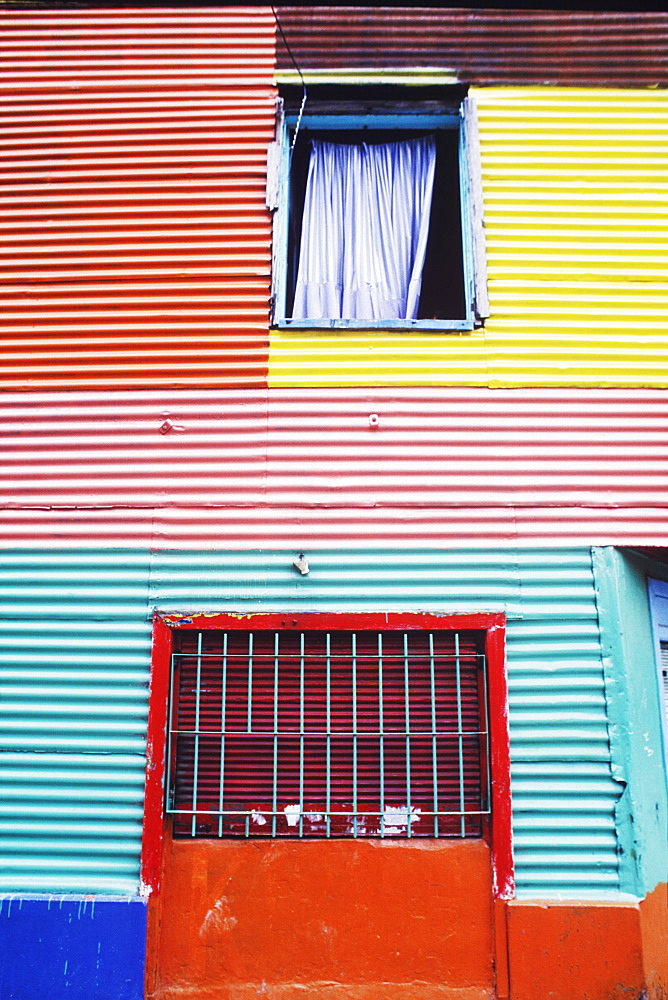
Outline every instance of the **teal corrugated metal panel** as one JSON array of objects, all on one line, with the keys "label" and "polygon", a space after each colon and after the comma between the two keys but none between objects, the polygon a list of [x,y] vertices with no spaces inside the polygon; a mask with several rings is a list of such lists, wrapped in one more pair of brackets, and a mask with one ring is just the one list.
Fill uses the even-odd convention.
[{"label": "teal corrugated metal panel", "polygon": [[[460,549],[439,552],[422,548],[381,549],[309,550],[310,576],[301,578],[292,567],[294,551],[230,552],[164,551],[149,557],[146,552],[14,552],[7,559],[4,585],[24,614],[4,624],[2,664],[9,726],[3,770],[11,777],[8,811],[0,811],[0,836],[15,843],[5,891],[121,891],[137,884],[144,734],[150,642],[149,611],[153,606],[165,611],[252,610],[376,610],[505,611],[508,616],[508,664],[518,893],[524,896],[608,892],[618,889],[614,812],[620,789],[611,778],[601,656],[589,549]],[[61,578],[67,588],[67,600],[58,592]]]},{"label": "teal corrugated metal panel", "polygon": [[145,762],[145,744],[150,656],[150,624],[147,601],[150,558],[146,551],[90,552],[60,550],[52,553],[8,552],[2,556],[2,617],[0,624],[0,781],[3,791],[0,807],[0,852],[5,859],[0,876],[0,892],[68,892],[133,893],[138,890]]},{"label": "teal corrugated metal panel", "polygon": [[605,695],[590,550],[508,550],[483,551],[309,551],[310,576],[300,579],[291,568],[293,553],[220,553],[197,557],[192,553],[165,552],[156,558],[152,600],[162,608],[181,611],[220,608],[282,610],[415,609],[453,611],[505,610],[508,615],[508,663],[518,895],[545,896],[616,892],[618,883],[614,809],[621,789],[611,778]]},{"label": "teal corrugated metal panel", "polygon": [[523,556],[520,606],[523,618],[508,628],[508,662],[515,845],[515,858],[521,895],[569,894],[575,891],[617,891],[619,886],[615,808],[621,789],[611,777],[605,691],[590,552],[584,550],[559,570],[544,553]]}]

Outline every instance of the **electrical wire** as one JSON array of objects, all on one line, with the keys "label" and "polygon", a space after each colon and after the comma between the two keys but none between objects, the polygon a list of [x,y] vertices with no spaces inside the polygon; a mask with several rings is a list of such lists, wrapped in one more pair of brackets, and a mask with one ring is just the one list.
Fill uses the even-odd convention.
[{"label": "electrical wire", "polygon": [[271,8],[279,33],[291,60],[299,76],[302,86],[302,100],[298,114],[294,133],[290,149],[290,158],[293,152],[299,131],[302,118],[307,99],[307,90],[303,74],[296,60],[286,37],[274,6],[272,4]]}]

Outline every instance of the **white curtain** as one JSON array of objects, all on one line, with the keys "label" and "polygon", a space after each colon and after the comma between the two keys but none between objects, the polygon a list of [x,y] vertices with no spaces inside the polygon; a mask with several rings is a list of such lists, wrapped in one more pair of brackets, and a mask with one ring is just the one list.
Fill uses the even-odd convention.
[{"label": "white curtain", "polygon": [[313,140],[306,189],[300,252],[293,311],[293,319],[353,319],[384,320],[416,319],[428,233],[437,147],[433,136],[419,139],[376,145],[347,145]]}]

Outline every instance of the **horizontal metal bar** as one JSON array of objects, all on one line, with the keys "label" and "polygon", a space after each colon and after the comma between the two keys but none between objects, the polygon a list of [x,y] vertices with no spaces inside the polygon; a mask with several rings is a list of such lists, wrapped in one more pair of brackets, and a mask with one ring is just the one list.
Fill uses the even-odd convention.
[{"label": "horizontal metal bar", "polygon": [[[260,660],[264,660],[273,665],[274,657],[272,652],[262,653],[254,649],[253,656],[255,664]],[[434,655],[435,660],[445,661],[450,660],[454,663],[456,659],[455,653],[435,650]],[[384,648],[383,658],[388,661],[397,660],[403,667],[403,652],[387,652]],[[411,659],[419,659],[428,664],[430,654],[427,650],[415,650],[411,652]],[[460,658],[469,661],[475,660],[479,662],[484,661],[484,654],[467,652],[460,654]],[[349,662],[353,653],[349,652],[341,653],[331,652],[330,657],[332,661],[339,660]],[[281,652],[281,663],[290,660],[300,663],[299,653]],[[228,660],[238,659],[247,663],[248,656],[247,652],[228,652]],[[314,659],[325,661],[327,656],[325,648],[309,652]],[[367,660],[377,663],[378,655],[357,652],[357,660]],[[198,654],[194,651],[174,653],[173,658],[196,658]],[[219,652],[208,653],[202,652],[201,659],[212,659],[221,660],[223,653]],[[324,632],[319,634],[326,636]]]},{"label": "horizontal metal bar", "polygon": [[[271,811],[266,809],[234,810],[217,810],[206,808],[201,808],[197,810],[169,808],[165,811],[171,814],[191,816],[195,814],[210,817],[221,815],[241,816],[245,817],[260,812],[262,816],[285,816],[284,810]],[[463,813],[459,811],[443,811],[435,812],[420,809],[420,813],[411,813],[406,815],[414,816],[416,820],[425,817],[435,816],[472,817],[483,815],[489,815],[490,809],[470,810]],[[352,816],[377,817],[386,817],[386,812],[380,812],[372,810],[349,810],[330,810],[329,816],[354,817]],[[317,822],[324,822],[327,814],[322,810],[305,808],[301,814],[305,816],[311,813],[317,813],[322,819]],[[404,809],[404,806],[390,806],[391,809]]]},{"label": "horizontal metal bar", "polygon": [[[278,736],[293,737],[307,736],[322,737],[332,736],[341,738],[364,737],[377,737],[381,736],[391,738],[408,736],[407,730],[360,730],[356,733],[351,730],[332,730],[328,732],[324,730],[254,730],[250,732],[246,730],[200,730],[171,730],[171,735],[194,736],[208,735],[215,736],[268,737]],[[452,736],[481,736],[488,735],[487,730],[451,730],[447,731],[426,729],[422,730],[413,729],[409,732],[411,737]]]}]

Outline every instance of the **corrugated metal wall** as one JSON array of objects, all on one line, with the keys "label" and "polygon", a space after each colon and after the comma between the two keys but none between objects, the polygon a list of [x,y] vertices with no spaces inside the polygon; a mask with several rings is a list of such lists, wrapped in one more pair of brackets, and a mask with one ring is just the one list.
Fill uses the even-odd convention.
[{"label": "corrugated metal wall", "polygon": [[489,382],[493,385],[556,384],[630,386],[668,385],[668,218],[665,205],[668,171],[668,92],[540,89],[478,90],[488,261],[492,315],[486,326],[486,348]]},{"label": "corrugated metal wall", "polygon": [[[523,893],[612,889],[618,884],[603,679],[589,551],[591,542],[661,545],[667,531],[664,393],[627,388],[666,386],[665,208],[665,93],[636,90],[478,89],[493,317],[484,330],[462,335],[275,334],[269,383],[267,392],[270,220],[264,206],[265,156],[274,128],[274,22],[269,7],[204,9],[8,10],[2,17],[3,208],[8,211],[0,379],[5,388],[39,390],[5,395],[0,423],[8,438],[1,530],[5,565],[2,635],[2,769],[10,793],[0,809],[0,830],[11,859],[0,891],[133,892],[137,887],[142,808],[151,608],[186,610],[321,608],[508,610],[517,879]],[[594,36],[599,58],[555,46],[550,67],[579,82],[656,83],[659,19],[629,14]],[[462,31],[480,35],[491,80],[532,80],[555,27],[543,11],[521,23],[460,11]],[[598,384],[621,390],[501,391],[455,387]],[[295,550],[307,546],[312,575],[302,580],[290,567]],[[372,11],[372,27],[401,34],[399,19]],[[411,389],[336,390],[336,386],[419,386]],[[365,63],[386,65],[365,41]],[[424,59],[434,36],[422,33]]]},{"label": "corrugated metal wall", "polygon": [[344,552],[328,549],[309,552],[311,576],[302,578],[291,567],[293,552],[198,553],[182,552],[155,554],[150,563],[147,551],[14,550],[3,555],[5,619],[1,622],[3,679],[2,716],[6,732],[1,763],[10,790],[0,815],[1,842],[13,858],[0,891],[42,891],[118,892],[136,889],[142,809],[143,745],[150,643],[149,605],[166,610],[406,610],[481,611],[507,610],[514,809],[518,887],[523,894],[609,890],[618,887],[613,814],[617,791],[610,774],[601,656],[589,550],[453,550],[446,552],[354,549]]},{"label": "corrugated metal wall", "polygon": [[271,386],[436,385],[541,386],[668,386],[668,220],[666,208],[668,92],[655,91],[547,88],[477,89],[491,315],[483,329],[469,334],[399,334],[395,331],[272,331],[269,380]]},{"label": "corrugated metal wall", "polygon": [[[317,5],[309,7],[281,6],[276,9],[293,54],[303,70],[355,70],[362,66],[383,69],[434,67],[456,73],[464,81],[478,85],[543,84],[610,86],[645,86],[668,82],[668,17],[664,12],[636,11],[606,11],[604,17],[597,11],[477,9],[422,7],[384,7]],[[280,69],[293,70],[293,65],[284,43],[278,39],[277,62]]]},{"label": "corrugated metal wall", "polygon": [[[269,7],[188,10],[6,11],[2,14],[0,101],[5,255],[0,263],[0,300],[3,310],[0,385],[23,389],[166,386],[280,386],[396,385],[666,385],[667,294],[664,207],[668,97],[661,91],[539,88],[478,89],[492,310],[485,332],[437,334],[272,332],[270,363],[268,320],[271,231],[264,200],[267,145],[274,134],[274,21]],[[581,66],[597,67],[597,83],[621,81],[601,74],[598,59],[614,51],[613,65],[631,67],[634,83],[656,83],[654,69],[663,16],[624,14],[614,30],[595,17],[586,45],[577,15],[564,31]],[[522,14],[499,23],[499,12],[458,12],[462,37],[483,37],[507,53],[513,34],[542,53],[551,20],[541,11],[527,35]],[[370,54],[383,51],[374,8],[364,22]],[[409,11],[382,19],[383,37],[395,37]],[[302,39],[316,64],[322,42],[310,26]],[[294,13],[288,28],[328,14],[315,8]],[[431,11],[446,26],[454,12]]]},{"label": "corrugated metal wall", "polygon": [[146,550],[81,552],[60,550],[47,556],[27,549],[0,554],[2,606],[0,621],[0,771],[3,796],[0,808],[0,852],[3,856],[0,892],[71,892],[132,893],[138,889],[145,767],[145,740],[151,633],[147,612],[150,559]]},{"label": "corrugated metal wall", "polygon": [[12,388],[226,385],[255,385],[266,383],[271,224],[265,205],[266,149],[274,134],[274,20],[269,7],[208,9],[6,10],[0,17],[0,136],[4,253],[0,262],[2,321],[0,384]]},{"label": "corrugated metal wall", "polygon": [[668,405],[665,392],[643,391],[377,389],[311,392],[294,390],[104,393],[7,394],[0,399],[0,434],[4,440],[0,494],[0,539],[3,544],[154,545],[160,547],[276,548],[349,543],[427,545],[555,542],[661,544],[668,527],[665,433]]}]

